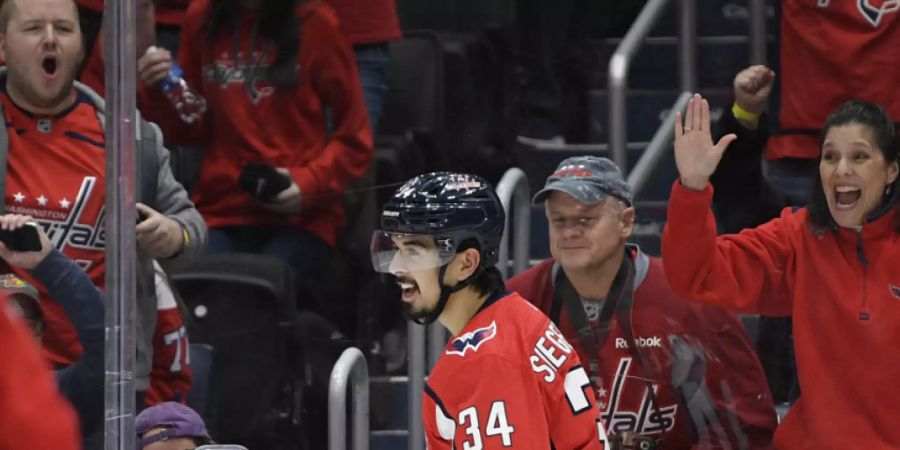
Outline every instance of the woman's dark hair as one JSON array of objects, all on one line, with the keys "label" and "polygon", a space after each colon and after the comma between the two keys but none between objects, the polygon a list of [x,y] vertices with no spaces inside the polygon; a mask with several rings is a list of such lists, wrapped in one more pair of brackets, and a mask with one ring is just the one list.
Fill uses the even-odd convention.
[{"label": "woman's dark hair", "polygon": [[[470,284],[477,293],[481,295],[491,295],[498,292],[504,291],[506,288],[504,280],[501,273],[495,266],[490,267],[484,267],[472,274],[473,278]],[[467,239],[460,244],[456,251],[458,253],[462,252],[470,248],[479,249],[480,247],[475,239]]]},{"label": "woman's dark hair", "polygon": [[[886,164],[897,162],[900,155],[900,146],[893,121],[883,108],[879,105],[859,100],[850,100],[838,106],[827,118],[820,135],[820,149],[823,145],[829,131],[834,127],[852,124],[858,124],[867,128],[872,134],[874,139],[873,143],[883,155]],[[822,183],[820,170],[816,170],[815,179],[807,206],[809,212],[808,223],[818,230],[832,229],[836,226],[829,210]],[[893,204],[894,209],[900,204],[897,200],[900,176],[887,191],[883,199],[883,205]],[[900,233],[900,217],[898,215],[895,228]]]},{"label": "woman's dark hair", "polygon": [[[281,88],[290,88],[298,82],[297,64],[299,59],[300,33],[300,24],[294,9],[302,0],[262,0],[258,12],[256,28],[261,38],[260,43],[272,42],[276,56],[274,61],[265,72],[266,80]],[[212,0],[212,10],[205,25],[206,43],[211,47],[214,39],[223,33],[232,32],[237,23],[241,8],[238,0]]]}]

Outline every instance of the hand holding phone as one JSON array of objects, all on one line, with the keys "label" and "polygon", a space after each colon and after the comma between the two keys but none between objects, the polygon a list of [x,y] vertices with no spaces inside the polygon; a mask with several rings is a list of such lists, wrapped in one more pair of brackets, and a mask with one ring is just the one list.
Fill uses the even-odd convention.
[{"label": "hand holding phone", "polygon": [[1,215],[0,218],[0,257],[11,266],[31,270],[38,266],[52,250],[53,246],[43,229],[29,216],[13,214]]},{"label": "hand holding phone", "polygon": [[0,241],[10,250],[16,252],[38,252],[42,250],[41,242],[38,230],[39,225],[34,222],[27,222],[19,228],[11,230],[5,229],[0,229]]},{"label": "hand holding phone", "polygon": [[279,170],[268,164],[247,164],[243,169],[238,180],[238,184],[255,198],[263,202],[267,202],[271,200],[278,194],[291,186],[292,180],[287,176],[277,171]]}]

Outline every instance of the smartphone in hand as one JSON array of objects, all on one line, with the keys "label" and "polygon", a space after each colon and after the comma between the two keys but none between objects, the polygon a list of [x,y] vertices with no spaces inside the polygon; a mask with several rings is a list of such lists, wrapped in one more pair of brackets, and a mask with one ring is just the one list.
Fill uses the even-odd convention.
[{"label": "smartphone in hand", "polygon": [[13,251],[22,252],[41,251],[42,247],[38,230],[39,224],[32,222],[28,222],[22,227],[16,230],[0,230],[0,242],[3,242],[8,249]]}]

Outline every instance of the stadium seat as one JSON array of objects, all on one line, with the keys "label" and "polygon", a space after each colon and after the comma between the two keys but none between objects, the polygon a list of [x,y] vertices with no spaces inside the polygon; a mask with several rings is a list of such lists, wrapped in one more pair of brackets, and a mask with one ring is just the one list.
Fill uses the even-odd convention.
[{"label": "stadium seat", "polygon": [[195,344],[207,344],[216,349],[214,371],[209,388],[206,414],[208,428],[218,440],[239,443],[250,448],[279,448],[288,436],[300,434],[295,414],[299,414],[294,393],[298,384],[288,357],[289,349],[297,315],[292,273],[286,264],[272,257],[252,254],[202,255],[193,265],[170,272],[170,279],[182,297],[189,312],[187,323],[190,341]]}]

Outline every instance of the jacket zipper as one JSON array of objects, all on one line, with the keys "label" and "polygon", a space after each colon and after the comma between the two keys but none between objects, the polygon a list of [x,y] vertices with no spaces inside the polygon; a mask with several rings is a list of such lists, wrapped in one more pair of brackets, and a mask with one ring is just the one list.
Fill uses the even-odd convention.
[{"label": "jacket zipper", "polygon": [[858,316],[860,321],[868,321],[870,318],[870,314],[868,302],[867,287],[868,289],[867,274],[868,261],[864,252],[863,241],[861,231],[856,231],[857,241],[857,255],[862,267],[863,273],[863,297],[862,308]]}]

